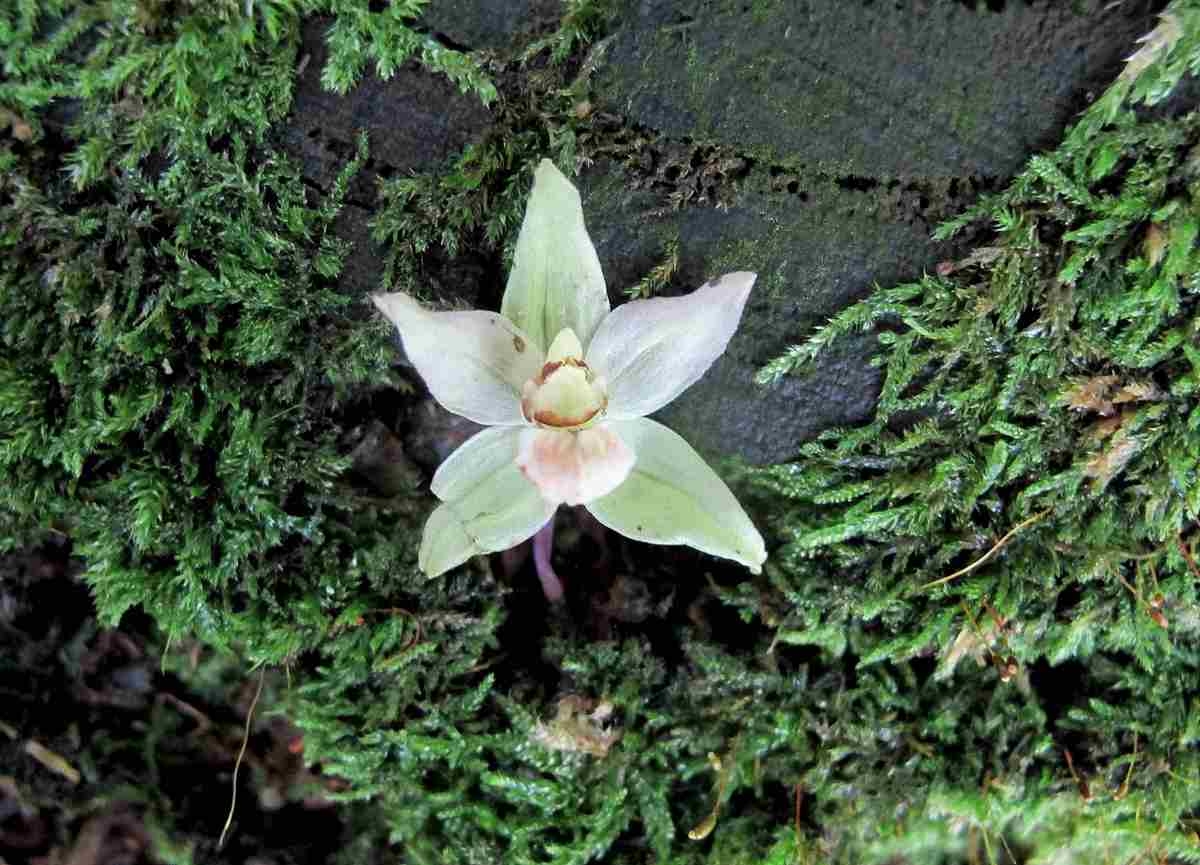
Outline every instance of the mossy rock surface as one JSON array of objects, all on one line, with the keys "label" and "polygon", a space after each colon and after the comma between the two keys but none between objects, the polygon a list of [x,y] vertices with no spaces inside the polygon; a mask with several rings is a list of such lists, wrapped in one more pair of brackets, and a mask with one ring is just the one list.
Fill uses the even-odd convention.
[{"label": "mossy rock surface", "polygon": [[292,109],[281,132],[283,148],[299,161],[305,182],[326,194],[348,160],[355,154],[359,135],[369,136],[370,156],[351,186],[335,229],[338,236],[354,245],[342,272],[342,286],[356,295],[378,288],[385,251],[370,236],[370,221],[377,207],[376,192],[379,179],[432,170],[469,144],[478,140],[491,123],[491,114],[477,97],[461,93],[451,82],[414,61],[406,62],[387,81],[369,71],[354,89],[342,96],[323,87],[321,76],[330,56],[326,35],[331,20],[324,17],[312,17],[304,21],[297,65],[296,89]]},{"label": "mossy rock surface", "polygon": [[1009,3],[998,11],[961,3],[661,2],[624,3],[613,32],[600,54],[593,101],[654,139],[635,166],[601,163],[583,172],[584,210],[609,280],[617,289],[634,284],[654,263],[668,237],[680,240],[679,291],[726,270],[755,270],[761,278],[729,351],[706,377],[663,412],[664,419],[704,450],[764,463],[793,458],[801,443],[825,428],[861,423],[871,416],[880,376],[869,364],[875,341],[865,338],[827,358],[805,379],[790,379],[765,392],[751,381],[756,368],[877,285],[914,278],[954,252],[954,247],[929,241],[933,227],[1009,177],[1032,152],[1055,141],[1068,121],[1115,72],[1133,41],[1153,24],[1154,5]]},{"label": "mossy rock surface", "polygon": [[636,121],[670,135],[717,140],[833,175],[912,177],[1007,177],[1034,151],[1054,145],[1062,128],[1094,92],[1109,84],[1134,41],[1153,26],[1153,14],[1162,3],[1056,2],[967,2],[948,0],[831,3],[796,0],[626,0],[604,66],[601,90]]},{"label": "mossy rock surface", "polygon": [[679,268],[671,289],[684,292],[725,271],[750,270],[759,272],[758,284],[728,351],[705,377],[662,412],[664,420],[705,451],[742,457],[760,464],[791,456],[801,441],[830,426],[860,422],[869,416],[879,386],[878,373],[867,364],[873,341],[865,338],[856,349],[826,360],[818,373],[803,379],[793,378],[769,392],[752,383],[755,370],[806,331],[864,293],[875,279],[894,279],[919,271],[929,257],[926,224],[880,218],[880,197],[858,192],[845,193],[829,181],[812,184],[804,195],[773,189],[767,172],[753,172],[738,182],[729,206],[698,205],[672,210],[665,196],[652,189],[630,192],[622,168],[605,164],[582,178],[585,213],[615,300],[655,263],[655,257],[672,237],[679,238]]},{"label": "mossy rock surface", "polygon": [[[614,302],[655,264],[668,241],[679,241],[679,270],[670,290],[683,292],[721,271],[750,268],[761,277],[730,350],[704,379],[663,412],[663,418],[707,453],[736,456],[760,464],[792,458],[801,444],[823,429],[864,422],[870,415],[880,386],[869,337],[826,358],[813,373],[766,390],[753,385],[753,370],[878,284],[912,279],[955,251],[928,239],[933,227],[1012,175],[1030,153],[1055,141],[1068,121],[1113,75],[1139,34],[1150,28],[1160,3],[980,4],[941,2],[915,4],[756,2],[664,2],[616,3],[610,35],[594,49],[593,105],[646,139],[636,159],[599,159],[580,178],[587,221],[599,250]],[[508,133],[494,113],[413,62],[385,82],[370,73],[345,97],[321,89],[325,21],[312,18],[305,24],[301,73],[285,139],[311,182],[326,187],[363,129],[371,136],[372,156],[352,187],[337,233],[355,244],[342,281],[355,294],[379,287],[384,249],[369,237],[378,179],[433,170],[464,146]],[[509,56],[552,24],[560,10],[540,0],[500,8],[491,0],[453,0],[427,8],[422,22],[453,44]],[[440,297],[474,305],[498,299],[506,276],[500,259],[469,248],[451,260],[437,260],[430,277]],[[536,65],[510,84],[504,98],[516,103],[539,70]]]},{"label": "mossy rock surface", "polygon": [[[0,551],[29,540],[77,567],[104,626],[146,624],[144,647],[82,677],[85,686],[200,695],[220,708],[243,692],[246,666],[270,667],[260,717],[283,711],[302,733],[304,756],[344,798],[341,862],[663,863],[1193,861],[1200,765],[1198,560],[1200,387],[1199,118],[1190,95],[1162,101],[1200,60],[1200,0],[1148,3],[683,3],[568,0],[556,30],[539,18],[499,21],[486,42],[495,3],[435,2],[433,9],[363,0],[223,0],[97,4],[29,1],[0,22],[0,400]],[[763,534],[770,555],[760,576],[687,548],[641,545],[564,510],[553,553],[567,602],[546,602],[525,544],[427,580],[416,563],[435,468],[472,429],[440,419],[365,295],[383,286],[443,307],[498,308],[534,165],[547,156],[576,177],[615,304],[632,288],[676,295],[723,271],[756,269],[761,284],[726,358],[664,416],[702,450],[771,465],[713,461]],[[4,652],[11,684],[42,663],[33,697],[63,683],[54,711],[79,677],[50,663],[86,619],[83,586],[57,600],[12,568],[37,594],[0,599],[0,639],[41,650]],[[35,709],[0,718],[84,766],[67,722]],[[212,849],[226,812],[224,794],[200,808],[159,809]],[[129,716],[112,779],[151,762]],[[196,716],[146,701],[171,724],[146,736],[186,737]],[[275,846],[242,805],[234,845]],[[840,75],[845,100],[822,129],[813,105]],[[243,795],[260,792],[261,727],[243,769]],[[985,105],[989,135],[961,119],[945,102]],[[220,651],[210,672],[184,649],[195,638]],[[1,728],[24,783],[43,777]],[[244,709],[223,713],[236,759]],[[186,691],[155,669],[163,658],[191,682]],[[297,763],[292,734],[274,741]],[[803,36],[807,54],[778,52]]]},{"label": "mossy rock surface", "polygon": [[422,17],[422,22],[450,43],[468,50],[486,49],[501,52],[511,51],[526,41],[531,34],[553,29],[562,14],[562,4],[555,0],[441,0],[427,7]]}]

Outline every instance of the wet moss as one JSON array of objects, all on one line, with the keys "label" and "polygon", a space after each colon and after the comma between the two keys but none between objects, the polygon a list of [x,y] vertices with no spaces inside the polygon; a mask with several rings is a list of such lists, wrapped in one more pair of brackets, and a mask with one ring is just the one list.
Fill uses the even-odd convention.
[{"label": "wet moss", "polygon": [[[1017,143],[944,166],[954,143],[924,135],[931,116],[981,141],[992,127],[936,105],[902,151],[837,133],[866,87],[833,82],[777,104],[761,43],[743,40],[727,58],[713,55],[714,20],[788,39],[784,4],[628,4],[614,17],[579,0],[558,35],[486,67],[498,92],[488,124],[462,153],[418,174],[384,178],[371,230],[388,252],[386,282],[455,302],[455,262],[478,265],[479,302],[498,292],[534,162],[547,154],[581,174],[585,210],[616,299],[679,241],[679,266],[667,290],[682,290],[721,270],[757,268],[763,281],[731,352],[671,415],[699,447],[767,462],[799,452],[799,460],[772,466],[721,465],[771,542],[771,561],[761,579],[683,548],[650,548],[572,528],[559,555],[574,587],[567,609],[548,610],[519,552],[429,581],[416,572],[414,545],[432,499],[419,488],[384,494],[351,469],[363,428],[399,434],[420,420],[416,379],[395,368],[388,336],[339,276],[348,251],[332,227],[370,148],[346,152],[341,176],[315,190],[276,145],[296,70],[301,21],[283,5],[260,4],[248,23],[230,3],[218,46],[178,76],[195,103],[151,87],[135,105],[85,93],[88,76],[116,76],[131,40],[154,57],[188,49],[191,28],[113,28],[86,72],[51,70],[30,50],[52,27],[3,30],[19,58],[0,90],[35,139],[10,120],[0,147],[7,232],[0,234],[0,458],[7,473],[0,519],[9,544],[47,527],[73,534],[100,611],[111,621],[139,606],[175,641],[191,635],[292,676],[279,701],[304,732],[306,752],[344,782],[346,806],[385,860],[537,863],[604,862],[970,861],[990,849],[1022,856],[1194,853],[1184,830],[1194,810],[1194,754],[1194,598],[1191,422],[1194,241],[1194,118],[1147,125],[1121,109],[1133,86],[1107,91],[1063,146],[959,221],[1000,220],[1003,235],[954,253],[964,281],[917,280],[942,254],[928,228],[1053,128],[1000,118]],[[1126,393],[1131,427],[1121,448],[1080,444],[1086,421],[1057,403],[1066,370],[1104,377],[1127,345],[1149,381]],[[1171,319],[1164,338],[1094,339],[1121,302],[1121,280],[1134,280],[1139,304]],[[969,18],[979,37],[1050,14],[1065,32],[1029,49],[1074,47],[1082,25],[1058,11],[1015,5],[993,18]],[[604,747],[544,748],[563,703],[577,715],[605,707]],[[1187,39],[1146,68],[1159,84],[1194,61],[1200,40],[1191,17]],[[912,20],[866,6],[854,34],[915,36]],[[345,35],[332,46],[335,85],[388,50],[357,51]],[[742,75],[767,87],[754,125],[726,108]],[[831,315],[836,323],[769,366],[774,389],[755,389],[758,367]],[[408,28],[447,71],[483,72],[479,59],[443,55]],[[1115,224],[1093,218],[1113,188],[1130,193]],[[1144,259],[1146,219],[1168,239],[1157,264]],[[935,592],[918,588],[986,554],[992,558]],[[1076,397],[1098,411],[1119,389],[1102,381]],[[956,23],[973,9],[936,7],[930,34]],[[1135,445],[1171,440],[1165,459],[1136,462]],[[145,150],[122,151],[123,119],[148,136]],[[54,103],[77,98],[77,123],[53,126]],[[644,77],[672,58],[653,107]],[[1065,309],[1094,309],[1087,328],[1063,327]],[[255,96],[248,112],[213,97],[243,89]],[[1063,515],[1037,517],[1035,498],[1053,493]],[[369,4],[342,6],[357,23],[381,13]],[[935,77],[916,84],[928,100],[949,90]],[[1060,110],[1042,86],[1021,98]],[[1020,416],[991,417],[1021,392]],[[611,43],[578,21],[611,23]],[[1032,351],[1041,365],[1001,369]],[[836,417],[845,427],[805,446]],[[1076,282],[1053,280],[1072,259]],[[1117,306],[1087,307],[1088,290]]]}]

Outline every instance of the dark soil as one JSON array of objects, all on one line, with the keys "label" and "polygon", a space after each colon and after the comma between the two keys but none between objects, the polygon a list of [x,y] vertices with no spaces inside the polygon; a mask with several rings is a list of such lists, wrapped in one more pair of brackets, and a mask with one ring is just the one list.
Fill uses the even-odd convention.
[{"label": "dark soil", "polygon": [[[129,614],[118,631],[100,628],[66,542],[0,559],[0,861],[13,865],[131,865],[163,861],[276,865],[328,862],[344,835],[341,818],[322,792],[337,788],[336,780],[311,774],[303,764],[303,738],[284,718],[268,716],[274,682],[268,677],[240,771],[236,815],[224,850],[216,848],[230,805],[232,774],[242,740],[246,714],[259,681],[236,664],[196,645],[172,646],[166,653],[148,620]],[[186,685],[171,669],[183,671],[196,685]]]}]

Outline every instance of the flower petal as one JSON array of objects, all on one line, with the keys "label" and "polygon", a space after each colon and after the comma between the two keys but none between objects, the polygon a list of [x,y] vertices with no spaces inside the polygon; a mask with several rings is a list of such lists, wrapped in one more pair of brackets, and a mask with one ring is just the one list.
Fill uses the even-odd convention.
[{"label": "flower petal", "polygon": [[496,428],[482,431],[462,445],[438,468],[431,487],[444,502],[430,516],[425,526],[418,558],[421,569],[430,576],[436,576],[474,556],[507,549],[528,539],[550,519],[555,508],[521,472],[515,461],[521,431],[509,428]]},{"label": "flower petal", "polygon": [[606,383],[609,401],[607,416],[617,420],[645,416],[666,405],[696,381],[724,351],[735,330],[756,277],[755,273],[737,272],[718,277],[686,296],[633,301],[620,306],[603,321],[587,351],[586,362]]},{"label": "flower petal", "polygon": [[606,425],[600,425],[576,432],[548,429],[528,429],[521,431],[517,463],[524,475],[535,484],[546,501],[571,505],[582,504],[609,493],[625,480],[634,464],[635,455],[622,438]]},{"label": "flower petal", "polygon": [[627,480],[613,492],[587,504],[587,509],[605,526],[633,539],[658,544],[685,544],[715,556],[733,559],[758,574],[766,557],[763,539],[726,485],[682,437],[655,421],[640,418],[608,424],[636,454],[636,463]]},{"label": "flower petal", "polygon": [[564,328],[571,328],[585,347],[609,309],[607,291],[598,257],[586,230],[578,191],[550,161],[543,159],[536,170],[534,183],[516,245],[514,261],[501,306],[501,312],[520,327],[544,350]]},{"label": "flower petal", "polygon": [[408,357],[427,384],[434,398],[450,411],[485,425],[520,425],[524,423],[520,406],[521,385],[540,371],[542,364],[541,352],[533,341],[509,320],[493,311],[427,311],[405,293],[373,295],[373,302],[399,330]]},{"label": "flower petal", "polygon": [[520,430],[509,427],[492,427],[476,433],[459,446],[440,464],[431,481],[431,492],[443,501],[452,501],[466,497],[472,489],[510,464],[515,464],[520,441]]}]

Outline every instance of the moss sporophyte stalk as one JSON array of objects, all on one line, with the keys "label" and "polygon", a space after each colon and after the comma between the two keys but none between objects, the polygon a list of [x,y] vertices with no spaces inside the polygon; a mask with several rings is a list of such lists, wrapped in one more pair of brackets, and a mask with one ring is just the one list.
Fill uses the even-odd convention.
[{"label": "moss sporophyte stalk", "polygon": [[[507,549],[550,527],[559,505],[582,505],[604,525],[628,537],[656,544],[686,544],[713,555],[733,559],[758,574],[767,555],[761,536],[726,485],[681,437],[648,417],[694,384],[723,352],[735,330],[757,275],[741,271],[715,278],[687,296],[631,301],[612,311],[598,257],[585,228],[579,193],[549,160],[540,161],[500,311],[431,312],[404,293],[375,295],[375,304],[398,327],[405,350],[437,401],[450,411],[490,427],[466,442],[438,468],[431,489],[442,502],[426,522],[419,554],[420,568],[434,577],[477,555]],[[540,566],[548,597],[561,597],[561,585]]]}]

